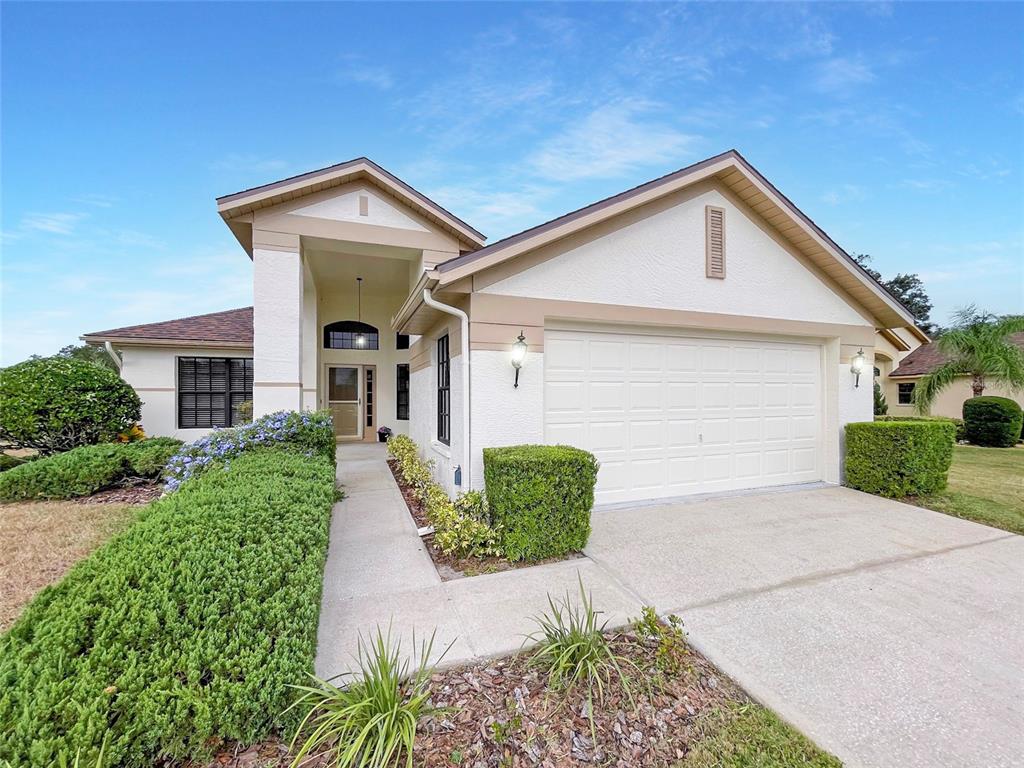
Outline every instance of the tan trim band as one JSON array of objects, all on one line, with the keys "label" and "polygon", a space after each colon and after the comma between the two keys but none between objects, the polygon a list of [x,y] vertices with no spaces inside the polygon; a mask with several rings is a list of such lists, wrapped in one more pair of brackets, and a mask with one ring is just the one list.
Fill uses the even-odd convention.
[{"label": "tan trim band", "polygon": [[[477,324],[489,324],[509,327],[542,328],[554,319],[617,324],[678,327],[763,334],[774,334],[820,338],[839,338],[844,345],[874,346],[875,327],[861,326],[681,310],[507,296],[494,294],[473,293],[471,297],[471,340],[477,340]],[[484,331],[481,327],[481,341],[491,343],[495,341],[491,330]],[[535,341],[528,336],[528,342],[533,349]]]}]

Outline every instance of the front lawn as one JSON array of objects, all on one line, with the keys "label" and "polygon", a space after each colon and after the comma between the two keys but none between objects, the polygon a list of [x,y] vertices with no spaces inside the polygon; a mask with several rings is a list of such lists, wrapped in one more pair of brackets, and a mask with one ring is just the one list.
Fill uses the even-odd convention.
[{"label": "front lawn", "polygon": [[1006,448],[990,448],[956,444],[947,489],[940,493],[905,499],[910,503],[1019,534],[1024,534],[1024,447]]},{"label": "front lawn", "polygon": [[8,628],[18,616],[24,607],[42,588],[59,580],[70,567],[89,554],[134,518],[138,508],[123,504],[86,504],[70,501],[53,501],[0,504],[0,528],[4,533],[4,556],[0,561],[0,632]]}]

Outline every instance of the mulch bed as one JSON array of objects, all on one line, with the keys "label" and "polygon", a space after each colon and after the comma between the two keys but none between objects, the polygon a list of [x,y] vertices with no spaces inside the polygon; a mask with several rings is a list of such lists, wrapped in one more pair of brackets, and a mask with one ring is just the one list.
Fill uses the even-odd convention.
[{"label": "mulch bed", "polygon": [[76,504],[113,504],[142,505],[150,503],[160,497],[164,490],[160,483],[146,482],[101,491],[90,496],[73,499]]},{"label": "mulch bed", "polygon": [[[442,581],[449,581],[466,577],[501,572],[585,557],[582,553],[571,553],[567,555],[526,562],[513,562],[500,557],[469,557],[459,558],[446,555],[434,543],[432,534],[422,537]],[[418,528],[430,527],[430,523],[423,507],[411,489],[397,472],[397,462],[389,457],[387,463],[406,503],[408,509]]]},{"label": "mulch bed", "polygon": [[[431,704],[443,710],[420,721],[413,763],[418,768],[571,768],[587,766],[668,768],[684,757],[699,737],[702,717],[735,703],[749,703],[747,695],[698,653],[683,643],[673,652],[681,670],[669,675],[654,666],[657,643],[628,631],[608,634],[615,652],[638,666],[628,673],[633,700],[619,682],[613,679],[600,702],[595,695],[592,730],[584,685],[567,692],[548,689],[543,669],[529,666],[529,653],[438,671],[431,677]],[[285,744],[268,742],[248,748],[224,751],[207,768],[282,768],[290,763]],[[325,756],[303,765],[320,768],[331,763]]]}]

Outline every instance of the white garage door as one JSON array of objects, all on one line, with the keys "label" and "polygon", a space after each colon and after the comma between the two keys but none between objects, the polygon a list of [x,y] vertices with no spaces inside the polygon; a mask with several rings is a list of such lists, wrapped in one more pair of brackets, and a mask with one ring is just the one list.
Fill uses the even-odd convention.
[{"label": "white garage door", "polygon": [[634,334],[552,330],[545,333],[545,442],[575,445],[593,452],[601,463],[595,503],[604,504],[821,480],[822,395],[821,390],[822,349],[821,345],[743,339],[695,338]]}]

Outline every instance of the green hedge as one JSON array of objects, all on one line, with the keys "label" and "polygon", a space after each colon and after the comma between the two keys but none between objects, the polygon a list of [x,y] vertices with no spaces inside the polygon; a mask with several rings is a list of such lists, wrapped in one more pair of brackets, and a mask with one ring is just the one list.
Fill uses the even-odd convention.
[{"label": "green hedge", "polygon": [[510,560],[535,560],[581,550],[587,543],[591,531],[590,518],[599,463],[593,455],[580,449],[567,446],[522,445],[499,448],[487,448],[483,450],[486,489],[491,525],[498,531],[500,548]]},{"label": "green hedge", "polygon": [[963,413],[967,438],[973,444],[981,446],[1002,447],[1012,447],[1021,439],[1024,416],[1020,407],[1015,401],[1008,398],[989,396],[969,398],[963,405]]},{"label": "green hedge", "polygon": [[24,463],[0,474],[0,501],[36,499],[63,499],[90,495],[100,490],[116,486],[131,478],[155,479],[160,475],[170,459],[180,449],[181,441],[170,438],[153,438],[133,443],[110,443],[84,446],[65,452]]},{"label": "green hedge", "polygon": [[874,418],[875,421],[897,421],[901,422],[910,421],[936,421],[952,423],[956,427],[955,436],[955,442],[963,441],[967,440],[964,421],[956,418],[940,416],[901,416],[881,415]]},{"label": "green hedge", "polygon": [[0,440],[11,447],[36,449],[44,455],[70,450],[79,446],[112,441],[121,433],[130,429],[140,419],[141,403],[135,391],[113,370],[94,363],[73,358],[51,357],[32,359],[0,370]]},{"label": "green hedge", "polygon": [[108,765],[148,766],[207,756],[220,739],[257,740],[282,727],[282,713],[292,698],[288,684],[301,684],[312,671],[330,514],[335,492],[335,468],[329,459],[280,448],[255,450],[235,459],[225,471],[206,473],[148,507],[138,522],[71,570],[62,581],[40,593],[0,642],[0,766],[5,759],[17,766],[52,766],[60,753],[71,757],[80,749],[84,766],[94,764],[103,739],[109,732]]},{"label": "green hedge", "polygon": [[951,422],[936,420],[888,421],[851,423],[846,425],[846,451],[845,468],[847,485],[863,491],[889,497],[899,497],[934,493],[945,488],[952,457],[955,427]]}]

